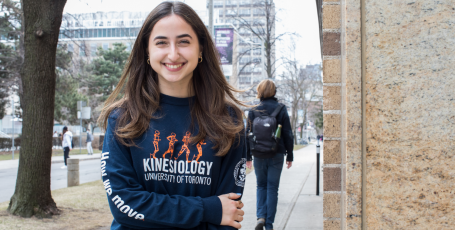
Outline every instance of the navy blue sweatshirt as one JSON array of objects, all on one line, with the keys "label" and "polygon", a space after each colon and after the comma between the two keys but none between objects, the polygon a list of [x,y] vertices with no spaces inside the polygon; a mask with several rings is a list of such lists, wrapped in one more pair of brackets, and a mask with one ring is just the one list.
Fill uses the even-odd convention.
[{"label": "navy blue sweatshirt", "polygon": [[[293,154],[294,140],[289,116],[287,112],[286,105],[280,111],[276,117],[277,123],[282,125],[282,132],[281,137],[279,140],[278,151],[276,152],[283,154],[287,154],[286,161],[293,161]],[[260,104],[252,110],[258,111],[261,115],[265,114],[272,114],[279,104],[275,97],[266,98],[261,100]],[[249,133],[251,129],[250,125],[252,124],[255,117],[253,111],[248,112],[247,133]],[[252,160],[252,155],[249,149],[249,143],[247,142],[248,147],[247,154],[247,160],[250,161]]]},{"label": "navy blue sweatshirt", "polygon": [[246,153],[245,136],[243,135],[233,145],[225,157],[215,156],[217,150],[213,148],[214,144],[208,138],[196,144],[189,143],[189,137],[197,134],[197,124],[195,130],[191,130],[190,108],[189,101],[195,98],[176,98],[161,94],[160,109],[155,115],[160,117],[150,121],[149,129],[139,138],[135,140],[137,147],[127,147],[119,143],[114,136],[119,110],[114,110],[109,117],[107,130],[104,141],[101,162],[102,178],[112,214],[114,218],[111,229],[182,229],[213,230],[218,229],[231,230],[236,228],[225,226],[220,226],[222,215],[222,207],[218,195],[230,193],[243,193],[245,181],[246,161]]}]

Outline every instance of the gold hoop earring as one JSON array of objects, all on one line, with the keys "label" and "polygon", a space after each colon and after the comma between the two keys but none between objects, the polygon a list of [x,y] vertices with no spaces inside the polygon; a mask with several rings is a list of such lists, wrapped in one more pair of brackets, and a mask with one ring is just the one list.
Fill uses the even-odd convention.
[{"label": "gold hoop earring", "polygon": [[200,64],[203,60],[202,56],[201,55],[199,62]]},{"label": "gold hoop earring", "polygon": [[147,62],[147,64],[150,65],[150,59],[148,57]]}]

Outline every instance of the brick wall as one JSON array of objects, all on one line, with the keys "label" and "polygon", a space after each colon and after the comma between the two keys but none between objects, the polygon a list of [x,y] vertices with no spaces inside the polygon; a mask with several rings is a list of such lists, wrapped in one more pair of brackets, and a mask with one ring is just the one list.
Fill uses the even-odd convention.
[{"label": "brick wall", "polygon": [[341,153],[341,138],[342,134],[341,125],[341,6],[339,0],[324,0],[322,7],[323,16],[322,17],[323,41],[322,53],[323,55],[323,86],[324,134],[323,189],[323,206],[324,230],[336,230],[341,229],[341,192],[342,188]]}]

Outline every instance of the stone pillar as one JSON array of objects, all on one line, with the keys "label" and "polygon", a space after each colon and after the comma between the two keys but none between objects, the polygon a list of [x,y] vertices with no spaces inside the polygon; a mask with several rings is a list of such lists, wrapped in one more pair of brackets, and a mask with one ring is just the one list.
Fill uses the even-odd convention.
[{"label": "stone pillar", "polygon": [[67,161],[67,185],[68,187],[77,186],[80,184],[79,181],[79,159],[68,158]]},{"label": "stone pillar", "polygon": [[322,16],[323,44],[322,52],[323,56],[323,116],[324,122],[323,133],[324,137],[323,180],[323,206],[324,230],[336,230],[341,229],[341,192],[342,188],[341,183],[342,179],[341,166],[342,162],[341,158],[340,143],[342,134],[341,123],[341,32],[341,11],[340,0],[323,0]]}]

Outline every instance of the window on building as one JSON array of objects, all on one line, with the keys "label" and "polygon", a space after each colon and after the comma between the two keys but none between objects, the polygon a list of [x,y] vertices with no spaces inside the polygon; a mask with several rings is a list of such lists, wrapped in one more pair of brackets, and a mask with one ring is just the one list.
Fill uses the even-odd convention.
[{"label": "window on building", "polygon": [[253,57],[252,60],[252,62],[257,64],[261,62],[261,58],[259,57]]},{"label": "window on building", "polygon": [[103,31],[103,37],[107,37],[107,29],[102,29]]},{"label": "window on building", "polygon": [[86,49],[85,44],[80,44],[79,49],[79,56],[84,57],[82,56],[86,56]]},{"label": "window on building", "polygon": [[223,1],[219,0],[215,1],[214,1],[213,5],[214,3],[214,7],[223,7]]},{"label": "window on building", "polygon": [[243,35],[250,35],[251,33],[251,31],[249,29],[245,28],[240,28],[239,31],[240,34]]},{"label": "window on building", "polygon": [[250,65],[248,65],[240,67],[241,73],[242,74],[247,74],[251,73],[252,69]]},{"label": "window on building", "polygon": [[128,29],[126,28],[120,28],[120,37],[125,37],[125,33],[126,35],[125,31]]},{"label": "window on building", "polygon": [[67,47],[68,51],[69,52],[74,52],[74,48],[73,44],[69,43],[71,44],[68,44],[68,49]]},{"label": "window on building", "polygon": [[246,64],[250,62],[250,57],[241,57],[240,60],[240,64]]},{"label": "window on building", "polygon": [[226,6],[230,6],[233,7],[237,6],[237,0],[226,0]]},{"label": "window on building", "polygon": [[248,77],[244,76],[240,76],[239,79],[239,84],[250,84],[251,82],[251,78],[249,75]]},{"label": "window on building", "polygon": [[100,21],[99,25],[100,27],[103,26],[103,21]]},{"label": "window on building", "polygon": [[251,0],[240,0],[239,3],[240,6],[249,6],[251,4]]},{"label": "window on building", "polygon": [[237,15],[237,12],[235,10],[231,9],[226,9],[226,16],[233,16]]},{"label": "window on building", "polygon": [[247,55],[249,55],[250,47],[240,47],[239,50],[240,54]]},{"label": "window on building", "polygon": [[107,26],[111,26],[111,21],[108,21],[107,24]]},{"label": "window on building", "polygon": [[90,52],[91,56],[94,56],[92,57],[96,56],[97,51],[97,47],[98,47],[96,43],[92,43],[90,46]]},{"label": "window on building", "polygon": [[255,48],[253,51],[253,55],[261,55],[261,48]]},{"label": "window on building", "polygon": [[102,29],[95,29],[99,32],[97,34],[99,35],[96,37],[102,37]]},{"label": "window on building", "polygon": [[251,15],[250,10],[251,9],[240,9],[239,11],[239,15],[242,16],[250,16]]},{"label": "window on building", "polygon": [[106,29],[107,31],[107,36],[105,37],[112,37],[111,30],[112,29]]},{"label": "window on building", "polygon": [[104,50],[108,50],[109,46],[109,43],[104,43],[103,42],[102,47]]},{"label": "window on building", "polygon": [[254,73],[261,73],[262,72],[262,68],[259,66],[255,66],[253,70]]},{"label": "window on building", "polygon": [[258,15],[265,15],[265,13],[263,9],[259,8],[254,8],[253,11],[253,15],[257,16]]}]

